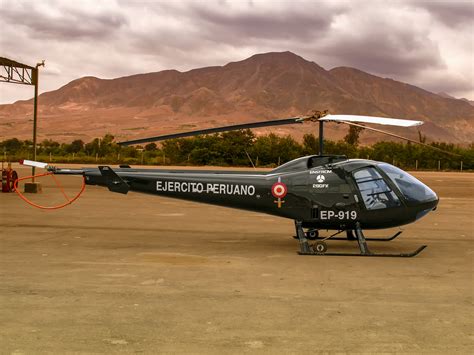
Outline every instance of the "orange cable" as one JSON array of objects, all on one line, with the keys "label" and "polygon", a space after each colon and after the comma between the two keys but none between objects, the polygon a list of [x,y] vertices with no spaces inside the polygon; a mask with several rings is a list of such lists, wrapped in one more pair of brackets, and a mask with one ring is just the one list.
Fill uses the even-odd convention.
[{"label": "orange cable", "polygon": [[67,201],[71,201],[70,200],[63,188],[59,181],[57,180],[54,174],[49,175],[52,177],[52,178],[56,183],[62,193]]},{"label": "orange cable", "polygon": [[85,189],[86,185],[85,181],[85,177],[83,176],[81,189],[75,197],[71,199],[68,198],[58,180],[53,177],[53,178],[62,191],[67,200],[67,202],[63,204],[55,206],[43,206],[35,203],[26,198],[18,189],[18,183],[21,181],[26,180],[37,177],[41,177],[55,174],[51,172],[47,172],[49,173],[38,174],[21,178],[15,180],[14,185],[14,190],[19,196],[22,199],[27,203],[37,208],[51,210],[59,209],[71,204],[78,199]]}]

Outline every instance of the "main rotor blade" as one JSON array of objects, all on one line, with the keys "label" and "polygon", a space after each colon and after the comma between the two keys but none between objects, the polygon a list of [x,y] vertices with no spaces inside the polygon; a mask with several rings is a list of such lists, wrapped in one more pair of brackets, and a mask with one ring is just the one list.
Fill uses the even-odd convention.
[{"label": "main rotor blade", "polygon": [[371,116],[349,115],[333,115],[329,114],[319,119],[319,120],[323,121],[327,121],[342,122],[340,121],[349,122],[370,123],[374,124],[389,125],[405,127],[409,127],[422,125],[424,122],[420,121],[400,119],[381,117]]},{"label": "main rotor blade", "polygon": [[459,156],[461,155],[455,153],[449,152],[439,148],[431,146],[431,145],[414,140],[385,131],[370,127],[351,122],[343,121],[339,121],[339,123],[343,123],[345,124],[354,126],[373,131],[387,135],[401,139],[417,144],[442,152],[449,155],[455,156]]},{"label": "main rotor blade", "polygon": [[199,135],[254,128],[293,124],[302,123],[306,121],[316,122],[317,121],[321,121],[341,123],[359,122],[407,127],[418,126],[424,123],[419,121],[370,116],[348,115],[333,115],[327,114],[327,111],[314,111],[312,115],[265,121],[225,126],[178,133],[151,137],[127,141],[117,143],[124,146],[166,140],[171,139],[189,137]]},{"label": "main rotor blade", "polygon": [[290,118],[274,120],[249,123],[212,128],[185,132],[180,133],[157,136],[146,138],[120,142],[117,144],[125,146],[136,144],[160,141],[177,138],[189,137],[198,135],[215,133],[253,128],[265,127],[282,125],[297,124],[303,123],[306,117],[293,117]]}]

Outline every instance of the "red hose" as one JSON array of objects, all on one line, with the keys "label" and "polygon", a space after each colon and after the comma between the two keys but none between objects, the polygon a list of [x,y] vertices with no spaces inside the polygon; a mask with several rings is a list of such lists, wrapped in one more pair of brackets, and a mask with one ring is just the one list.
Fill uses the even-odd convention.
[{"label": "red hose", "polygon": [[[59,209],[71,204],[78,199],[85,189],[86,184],[85,179],[83,176],[81,189],[77,195],[70,199],[65,192],[61,184],[56,178],[52,172],[47,173],[39,174],[33,176],[29,176],[17,179],[14,182],[14,190],[19,196],[22,199],[29,204],[37,208],[51,210]],[[67,202],[63,204],[54,206],[45,206],[39,205],[33,202],[28,199],[19,191],[18,186],[18,182],[25,180],[39,177],[48,176],[48,175],[52,177],[56,184],[60,189]]]}]

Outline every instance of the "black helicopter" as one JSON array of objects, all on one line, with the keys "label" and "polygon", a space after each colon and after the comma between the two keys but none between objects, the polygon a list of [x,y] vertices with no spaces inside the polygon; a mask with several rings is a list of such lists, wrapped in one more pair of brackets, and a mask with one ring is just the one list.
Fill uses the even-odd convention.
[{"label": "black helicopter", "polygon": [[[319,155],[305,156],[286,163],[268,172],[251,171],[247,172],[198,170],[137,169],[122,165],[118,169],[103,165],[96,168],[68,169],[52,167],[47,164],[24,160],[22,164],[44,168],[54,174],[83,175],[86,184],[105,186],[111,191],[124,194],[133,191],[265,213],[294,220],[300,255],[326,255],[412,257],[421,252],[426,246],[422,246],[413,252],[391,254],[370,252],[366,240],[387,241],[395,239],[401,232],[387,238],[365,238],[362,230],[391,228],[411,223],[436,209],[439,199],[435,192],[408,173],[390,164],[364,159],[352,159],[342,156],[323,154],[323,124],[330,121],[352,125],[402,138],[415,143],[419,142],[366,126],[359,123],[373,123],[407,127],[420,125],[424,122],[377,117],[346,115],[330,115],[325,112],[316,111],[313,115],[214,128],[128,141],[118,144],[129,145],[189,136],[252,128],[301,123],[310,121],[319,123]],[[327,239],[357,240],[360,253],[327,252]],[[335,230],[335,233],[325,238],[318,236],[321,229]],[[346,237],[335,237],[345,231]]]}]

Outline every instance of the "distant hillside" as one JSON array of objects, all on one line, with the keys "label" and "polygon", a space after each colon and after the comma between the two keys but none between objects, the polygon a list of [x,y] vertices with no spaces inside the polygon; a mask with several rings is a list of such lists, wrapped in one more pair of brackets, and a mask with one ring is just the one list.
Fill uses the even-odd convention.
[{"label": "distant hillside", "polygon": [[[64,141],[80,138],[86,140],[112,132],[118,139],[128,139],[172,132],[265,119],[272,119],[307,113],[314,109],[329,109],[331,113],[364,114],[423,120],[427,122],[420,130],[431,140],[438,140],[458,143],[471,142],[474,135],[474,107],[465,101],[438,95],[408,84],[378,77],[353,68],[341,67],[327,71],[318,65],[289,52],[259,54],[242,61],[229,63],[223,66],[202,68],[184,72],[172,70],[136,75],[109,80],[92,77],[85,77],[75,80],[57,90],[41,94],[39,100],[39,140],[47,138]],[[0,106],[0,139],[16,137],[25,139],[31,136],[32,100]],[[274,132],[300,137],[307,132],[316,132],[316,126],[275,127]],[[328,125],[328,138],[337,139],[345,135],[345,128],[340,125]],[[371,142],[382,137],[372,133],[364,133],[362,137],[365,142]],[[416,129],[394,131],[413,137],[418,134]]]}]

